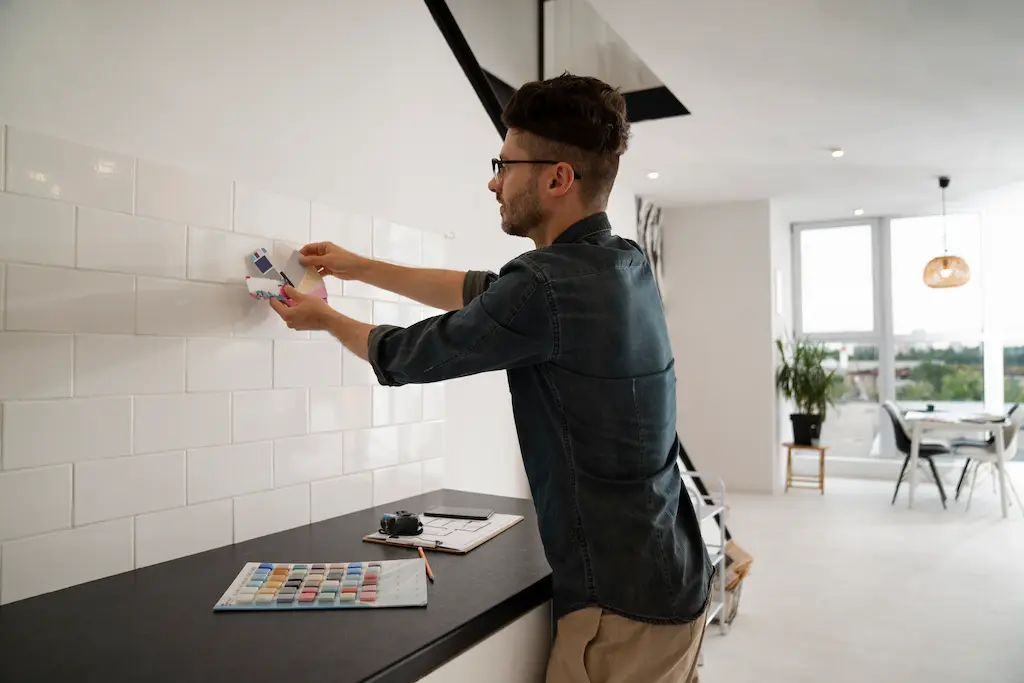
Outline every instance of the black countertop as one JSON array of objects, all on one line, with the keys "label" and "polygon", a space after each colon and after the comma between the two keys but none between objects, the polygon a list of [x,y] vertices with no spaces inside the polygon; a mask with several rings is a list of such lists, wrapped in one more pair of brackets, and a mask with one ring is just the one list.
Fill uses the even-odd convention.
[{"label": "black countertop", "polygon": [[[551,597],[550,571],[543,554],[531,501],[443,490],[8,604],[0,608],[0,681],[21,683],[74,681],[195,683],[237,681],[407,682],[416,680]],[[364,542],[360,539],[377,528],[381,514],[401,509],[418,511],[435,504],[492,508],[497,512],[523,515],[526,519],[465,555],[431,552],[427,554],[437,582],[428,585],[427,608],[214,613],[212,608],[247,561],[305,562],[404,559],[418,557],[414,550]]]}]

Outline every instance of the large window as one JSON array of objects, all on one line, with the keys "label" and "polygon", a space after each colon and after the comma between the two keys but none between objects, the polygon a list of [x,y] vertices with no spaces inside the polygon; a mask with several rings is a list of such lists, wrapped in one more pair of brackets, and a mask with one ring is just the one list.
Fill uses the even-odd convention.
[{"label": "large window", "polygon": [[[841,457],[878,457],[890,451],[879,443],[880,401],[895,400],[901,408],[969,413],[998,409],[1005,403],[1024,402],[1024,315],[1018,311],[1019,263],[1024,253],[1024,230],[1018,218],[983,222],[979,215],[951,215],[794,225],[795,334],[826,344],[838,376],[833,397],[836,404],[822,428],[822,441],[831,447],[830,454]],[[971,269],[971,280],[965,287],[931,290],[922,281],[926,263],[945,252],[965,258]]]},{"label": "large window", "polygon": [[1024,345],[1005,346],[1003,353],[1004,381],[1004,402],[1008,404],[1019,403],[1024,404]]},{"label": "large window", "polygon": [[832,393],[834,407],[830,408],[822,428],[821,440],[823,444],[830,446],[830,456],[849,457],[862,457],[872,452],[874,439],[878,430],[879,408],[879,355],[877,346],[842,342],[826,343],[829,352],[826,367],[837,371]]},{"label": "large window", "polygon": [[983,346],[979,344],[944,343],[933,343],[897,344],[895,354],[895,398],[902,408],[920,410],[930,409],[966,413],[975,413],[984,411],[984,361]]},{"label": "large window", "polygon": [[[945,219],[935,216],[892,220],[890,224],[890,251],[893,333],[898,336],[907,335],[922,337],[943,334],[980,334],[983,326],[981,255],[981,235],[980,222],[977,216],[949,216]],[[948,289],[931,289],[925,285],[922,277],[925,264],[931,259],[944,253],[944,222],[946,227],[948,254],[964,257],[972,270],[972,277],[966,286]]]},{"label": "large window", "polygon": [[[872,225],[855,225],[803,231],[799,234],[800,244],[801,301],[802,329],[806,333],[868,332],[874,328]],[[840,268],[842,277],[836,277]]]}]

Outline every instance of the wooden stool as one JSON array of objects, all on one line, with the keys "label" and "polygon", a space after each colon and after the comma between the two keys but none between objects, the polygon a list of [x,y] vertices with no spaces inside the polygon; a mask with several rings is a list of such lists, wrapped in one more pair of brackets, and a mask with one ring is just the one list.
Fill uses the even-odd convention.
[{"label": "wooden stool", "polygon": [[[828,446],[809,446],[790,443],[784,443],[787,449],[786,492],[791,488],[812,488],[819,489],[822,495],[824,494],[825,470],[825,456]],[[819,469],[817,477],[809,475],[793,475],[792,470],[793,451],[806,450],[817,451],[819,456]]]}]

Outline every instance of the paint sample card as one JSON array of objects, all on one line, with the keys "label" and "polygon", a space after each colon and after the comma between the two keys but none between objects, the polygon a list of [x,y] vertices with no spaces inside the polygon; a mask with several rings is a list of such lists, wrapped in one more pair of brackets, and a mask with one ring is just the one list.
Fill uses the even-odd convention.
[{"label": "paint sample card", "polygon": [[322,277],[314,268],[303,266],[300,260],[302,254],[293,250],[289,255],[281,268],[282,272],[295,289],[302,293],[314,295],[326,300],[327,296],[326,287]]},{"label": "paint sample card", "polygon": [[316,296],[326,301],[328,296],[323,277],[313,268],[301,265],[301,254],[290,247],[278,244],[271,255],[266,248],[261,248],[249,254],[249,260],[254,268],[259,272],[260,276],[246,276],[247,286],[252,297],[259,299],[278,299],[286,301],[290,301],[280,293],[280,289],[285,283],[290,284],[301,293]]},{"label": "paint sample card", "polygon": [[284,300],[286,299],[281,292],[283,281],[271,278],[263,277],[256,277],[246,276],[246,283],[250,296],[256,299],[273,299]]},{"label": "paint sample card", "polygon": [[298,292],[317,296],[326,300],[327,296],[326,286],[321,275],[313,267],[306,267],[301,264],[301,253],[284,244],[276,243],[270,258],[284,280],[291,284]]},{"label": "paint sample card", "polygon": [[245,565],[214,607],[214,611],[343,609],[351,608],[424,607],[428,604],[425,564],[421,558],[405,560],[323,563],[296,563],[250,562]]}]

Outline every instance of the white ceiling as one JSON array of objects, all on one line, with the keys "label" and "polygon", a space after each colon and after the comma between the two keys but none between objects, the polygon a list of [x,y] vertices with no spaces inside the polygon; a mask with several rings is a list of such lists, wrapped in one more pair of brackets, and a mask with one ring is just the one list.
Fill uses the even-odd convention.
[{"label": "white ceiling", "polygon": [[[590,0],[603,17],[692,112],[689,117],[638,123],[621,174],[631,188],[665,205],[767,198],[784,200],[794,221],[850,216],[856,207],[871,215],[939,211],[936,175],[951,175],[950,200],[1024,179],[1024,3],[1017,0],[771,0]],[[847,154],[840,160],[830,158],[830,147],[842,147]],[[653,169],[661,174],[655,182],[644,177]]]}]

